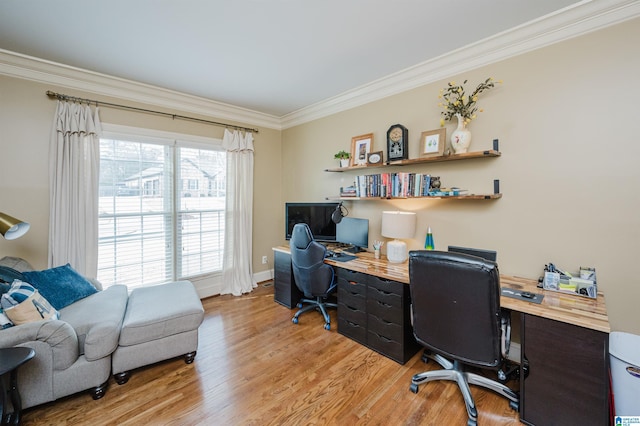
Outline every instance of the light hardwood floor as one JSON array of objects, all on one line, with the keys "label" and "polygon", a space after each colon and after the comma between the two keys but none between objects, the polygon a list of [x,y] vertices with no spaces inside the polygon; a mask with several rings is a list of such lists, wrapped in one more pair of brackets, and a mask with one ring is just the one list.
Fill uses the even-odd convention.
[{"label": "light hardwood floor", "polygon": [[[294,312],[273,301],[273,285],[261,285],[250,294],[241,297],[221,296],[204,299],[205,319],[199,330],[199,348],[194,364],[188,365],[180,358],[136,370],[127,384],[118,386],[111,377],[109,388],[102,399],[95,401],[84,392],[52,403],[24,410],[23,425],[355,425],[466,425],[466,410],[456,384],[452,382],[431,382],[421,387],[417,395],[408,390],[412,374],[438,367],[434,363],[424,364],[418,354],[403,366],[337,333],[335,309],[331,314],[333,329],[324,331],[322,315],[314,312],[304,314],[296,326],[290,321]],[[479,425],[520,425],[517,413],[510,409],[507,401],[491,392],[471,387],[479,413]]]}]

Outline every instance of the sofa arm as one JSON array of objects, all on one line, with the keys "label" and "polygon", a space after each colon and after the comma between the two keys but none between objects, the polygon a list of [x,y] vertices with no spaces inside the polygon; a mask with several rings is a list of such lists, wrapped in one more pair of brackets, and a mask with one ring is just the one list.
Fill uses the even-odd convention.
[{"label": "sofa arm", "polygon": [[77,335],[72,327],[66,322],[59,320],[49,320],[27,323],[16,326],[0,331],[0,347],[6,348],[20,345],[24,345],[30,342],[39,341],[48,344],[52,351],[53,359],[53,366],[54,370],[64,370],[73,364],[79,356]]},{"label": "sofa arm", "polygon": [[60,310],[61,319],[69,323],[74,329],[78,337],[80,354],[84,354],[88,361],[94,361],[110,355],[117,347],[122,323],[128,300],[128,294],[127,287],[123,285],[113,285],[102,291],[95,293]]}]

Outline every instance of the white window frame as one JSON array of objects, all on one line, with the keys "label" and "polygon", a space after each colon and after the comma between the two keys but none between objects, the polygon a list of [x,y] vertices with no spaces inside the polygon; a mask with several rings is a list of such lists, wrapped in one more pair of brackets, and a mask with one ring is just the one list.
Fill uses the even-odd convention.
[{"label": "white window frame", "polygon": [[[169,146],[178,146],[183,148],[206,149],[215,149],[222,150],[222,140],[220,139],[150,129],[106,123],[102,123],[103,130],[101,134],[101,138],[106,138],[136,142],[147,143]],[[183,277],[179,279],[189,279],[194,285],[198,293],[201,298],[216,295],[221,293],[223,271],[215,271],[193,276]],[[177,183],[174,176],[174,188],[177,188]],[[173,214],[175,215],[178,209],[174,207]],[[178,268],[176,267],[174,258],[174,268]]]}]

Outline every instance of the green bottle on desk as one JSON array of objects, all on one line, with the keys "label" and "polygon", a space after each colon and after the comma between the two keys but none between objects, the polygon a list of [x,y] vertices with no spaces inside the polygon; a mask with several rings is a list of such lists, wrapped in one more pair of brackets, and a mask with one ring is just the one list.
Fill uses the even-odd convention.
[{"label": "green bottle on desk", "polygon": [[430,227],[429,226],[427,233],[425,243],[425,249],[428,250],[434,250],[434,244],[432,232]]}]

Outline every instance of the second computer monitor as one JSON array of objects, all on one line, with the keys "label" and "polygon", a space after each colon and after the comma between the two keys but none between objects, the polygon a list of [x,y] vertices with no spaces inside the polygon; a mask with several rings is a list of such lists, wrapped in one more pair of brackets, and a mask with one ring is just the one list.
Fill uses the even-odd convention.
[{"label": "second computer monitor", "polygon": [[336,242],[354,246],[355,252],[362,250],[366,250],[368,247],[368,238],[369,220],[367,219],[343,217],[336,227]]}]

